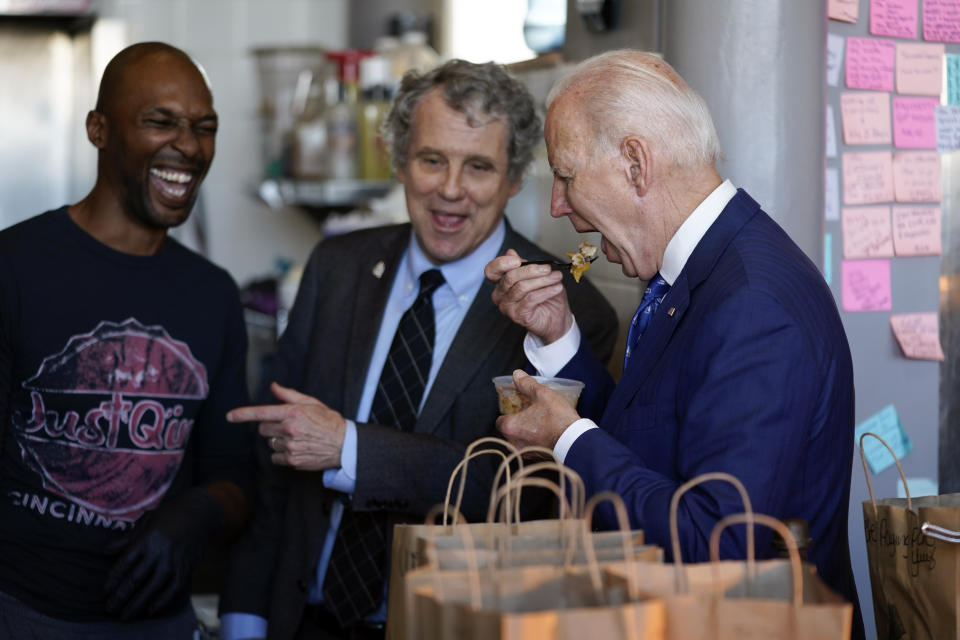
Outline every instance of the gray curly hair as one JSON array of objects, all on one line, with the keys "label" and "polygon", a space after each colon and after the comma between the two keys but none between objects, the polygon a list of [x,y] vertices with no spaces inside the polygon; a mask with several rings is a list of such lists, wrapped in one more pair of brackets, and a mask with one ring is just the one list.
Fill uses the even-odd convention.
[{"label": "gray curly hair", "polygon": [[533,159],[534,149],[542,135],[542,123],[531,94],[521,82],[509,75],[502,65],[491,63],[477,64],[455,58],[423,74],[412,71],[405,73],[383,126],[382,133],[389,146],[394,167],[402,169],[406,166],[413,114],[422,97],[433,88],[442,88],[446,102],[452,108],[465,114],[472,127],[479,124],[478,113],[507,118],[510,134],[508,146],[508,178],[513,182],[520,180]]}]

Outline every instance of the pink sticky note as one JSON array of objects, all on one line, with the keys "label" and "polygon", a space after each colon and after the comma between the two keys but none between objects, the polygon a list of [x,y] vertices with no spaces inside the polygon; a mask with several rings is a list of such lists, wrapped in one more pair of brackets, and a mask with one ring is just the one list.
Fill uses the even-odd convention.
[{"label": "pink sticky note", "polygon": [[909,358],[918,359],[944,361],[944,356],[939,337],[938,314],[934,312],[926,312],[922,313],[896,314],[890,316],[891,326],[905,356]]},{"label": "pink sticky note", "polygon": [[870,7],[870,33],[874,35],[896,37],[910,39],[917,39],[917,26],[918,4],[917,0],[871,0]]},{"label": "pink sticky note", "polygon": [[848,259],[863,258],[893,257],[894,251],[892,237],[889,205],[879,207],[849,208],[842,208],[843,256]]},{"label": "pink sticky note", "polygon": [[841,113],[844,141],[847,145],[870,144],[889,144],[891,140],[890,111],[890,98],[887,92],[846,92],[841,95]]},{"label": "pink sticky note", "polygon": [[896,43],[896,80],[897,92],[901,94],[940,95],[942,87],[943,64],[945,48],[942,44],[908,43]]},{"label": "pink sticky note", "polygon": [[893,207],[893,238],[896,255],[905,256],[940,255],[942,251],[941,238],[941,207],[897,205]]},{"label": "pink sticky note", "polygon": [[938,42],[960,42],[960,0],[923,0],[923,34],[924,40]]},{"label": "pink sticky note", "polygon": [[842,154],[843,199],[845,204],[851,205],[880,203],[892,201],[894,193],[891,155],[889,151],[876,151],[874,152],[850,152]]},{"label": "pink sticky note", "polygon": [[935,110],[940,100],[936,98],[923,98],[901,97],[893,97],[893,136],[895,148],[935,149],[937,145],[937,138]]},{"label": "pink sticky note", "polygon": [[940,156],[936,151],[899,152],[893,159],[894,194],[896,202],[941,202],[941,183]]},{"label": "pink sticky note", "polygon": [[894,86],[894,70],[896,50],[896,44],[892,41],[870,38],[848,37],[846,48],[846,84],[848,88],[884,91],[892,91]]},{"label": "pink sticky note", "polygon": [[890,261],[886,259],[880,260],[845,260],[841,263],[843,308],[846,311],[882,311],[891,309]]},{"label": "pink sticky note", "polygon": [[859,5],[859,0],[828,0],[828,18],[851,23],[856,23],[858,19]]}]

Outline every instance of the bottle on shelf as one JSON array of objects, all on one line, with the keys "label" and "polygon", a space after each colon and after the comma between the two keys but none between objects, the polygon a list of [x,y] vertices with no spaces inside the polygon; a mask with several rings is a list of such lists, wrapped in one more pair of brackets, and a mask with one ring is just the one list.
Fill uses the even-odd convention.
[{"label": "bottle on shelf", "polygon": [[360,66],[361,98],[358,113],[360,177],[366,180],[382,181],[389,180],[391,176],[391,163],[386,145],[381,135],[380,130],[390,106],[391,93],[390,84],[389,61],[381,55],[375,55],[361,59]]},{"label": "bottle on shelf", "polygon": [[358,69],[363,53],[355,49],[328,53],[328,57],[337,64],[338,72],[337,98],[329,107],[326,113],[327,135],[327,151],[326,166],[328,179],[341,180],[357,179],[358,173],[358,132],[357,123]]},{"label": "bottle on shelf", "polygon": [[326,78],[305,70],[301,75],[301,82],[306,82],[309,87],[305,92],[306,96],[300,109],[292,130],[290,173],[295,179],[321,179],[327,176],[327,125],[326,114],[328,107],[325,92]]},{"label": "bottle on shelf", "polygon": [[399,39],[393,36],[386,35],[376,38],[373,50],[375,54],[380,56],[385,59],[387,71],[387,84],[390,96],[395,95],[401,78],[403,73],[403,61],[400,56]]},{"label": "bottle on shelf", "polygon": [[402,34],[400,42],[400,55],[403,59],[404,72],[411,69],[421,73],[428,71],[440,63],[440,55],[427,43],[427,35],[424,31],[412,30]]}]

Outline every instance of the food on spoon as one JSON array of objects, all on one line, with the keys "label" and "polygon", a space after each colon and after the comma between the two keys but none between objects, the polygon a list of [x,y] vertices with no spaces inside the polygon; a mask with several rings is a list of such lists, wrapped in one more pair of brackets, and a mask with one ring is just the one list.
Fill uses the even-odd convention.
[{"label": "food on spoon", "polygon": [[577,252],[568,252],[567,255],[571,261],[571,273],[577,283],[585,271],[589,269],[591,263],[597,256],[598,252],[598,248],[585,240],[579,246]]}]

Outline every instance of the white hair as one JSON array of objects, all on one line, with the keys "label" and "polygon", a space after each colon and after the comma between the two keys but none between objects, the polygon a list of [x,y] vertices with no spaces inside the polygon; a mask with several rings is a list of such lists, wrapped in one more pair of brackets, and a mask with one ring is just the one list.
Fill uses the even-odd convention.
[{"label": "white hair", "polygon": [[578,88],[580,115],[589,118],[589,124],[601,148],[594,150],[616,153],[622,140],[629,135],[638,135],[651,140],[681,168],[715,164],[720,156],[720,146],[713,121],[704,99],[686,83],[672,67],[658,56],[640,51],[623,49],[606,52],[584,60],[554,85],[547,97],[547,107],[571,88]]}]

